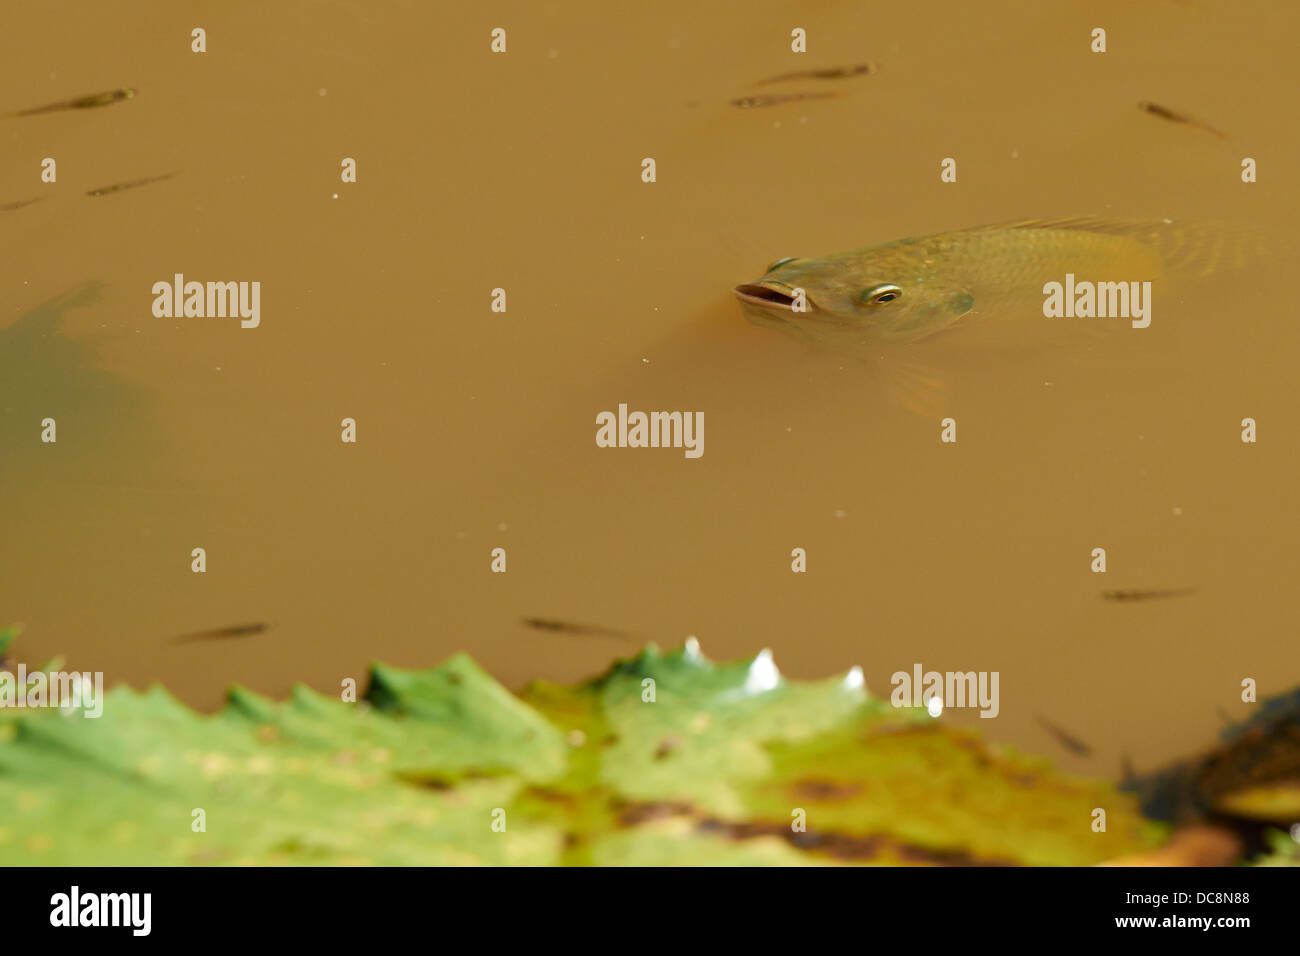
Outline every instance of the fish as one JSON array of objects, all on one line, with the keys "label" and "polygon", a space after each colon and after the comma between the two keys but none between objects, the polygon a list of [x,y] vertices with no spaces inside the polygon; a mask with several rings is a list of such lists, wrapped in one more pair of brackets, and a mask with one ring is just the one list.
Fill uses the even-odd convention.
[{"label": "fish", "polygon": [[0,212],[13,211],[41,201],[47,197],[37,197],[37,198],[12,202],[3,204],[0,204]]},{"label": "fish", "polygon": [[162,181],[172,177],[176,174],[173,172],[151,177],[127,181],[91,190],[86,192],[87,196],[97,197],[106,195],[123,190]]},{"label": "fish", "polygon": [[1191,117],[1147,101],[1142,101],[1137,104],[1140,110],[1164,119],[1180,123],[1211,134],[1220,139],[1227,139],[1226,135],[1219,130]]},{"label": "fish", "polygon": [[587,636],[600,636],[627,639],[639,639],[639,636],[632,633],[601,627],[568,622],[560,620],[531,617],[526,617],[521,620],[524,625],[535,629],[553,632]]},{"label": "fish", "polygon": [[[1169,222],[1122,222],[1093,218],[1023,220],[913,238],[814,258],[787,257],[774,260],[761,275],[732,289],[748,321],[819,345],[842,348],[917,341],[950,329],[965,317],[964,327],[978,320],[1019,316],[1039,322],[1039,328],[1062,329],[1062,320],[1043,317],[1044,285],[1074,273],[1080,280],[1116,282],[1151,281],[1154,288],[1168,271],[1207,275],[1225,268],[1242,267],[1266,250],[1223,227]],[[1128,327],[1129,322],[1085,318],[1084,323]]]},{"label": "fish", "polygon": [[1054,724],[1039,716],[1038,721],[1064,748],[1077,755],[1086,757],[1092,754],[1092,749],[1088,744],[1069,734]]},{"label": "fish", "polygon": [[133,88],[118,89],[75,98],[17,112],[9,115],[19,117],[23,117],[71,109],[83,109],[101,107],[133,98],[138,92]]},{"label": "fish", "polygon": [[757,81],[753,85],[758,86],[795,80],[812,79],[821,79],[826,80],[846,78],[854,76],[875,74],[878,70],[877,64],[870,62],[841,67],[794,71]]},{"label": "fish", "polygon": [[731,101],[731,105],[741,108],[759,108],[812,99],[824,99],[840,97],[842,94],[834,92],[796,92],[798,93],[761,95],[739,98]]},{"label": "fish", "polygon": [[172,638],[172,643],[178,643],[246,637],[261,633],[269,629],[269,624],[262,622],[256,622],[206,630],[178,636]]},{"label": "fish", "polygon": [[1112,601],[1125,602],[1177,597],[1189,595],[1196,592],[1196,588],[1191,587],[1172,589],[1145,589],[1107,590],[1102,593],[1103,599]]}]

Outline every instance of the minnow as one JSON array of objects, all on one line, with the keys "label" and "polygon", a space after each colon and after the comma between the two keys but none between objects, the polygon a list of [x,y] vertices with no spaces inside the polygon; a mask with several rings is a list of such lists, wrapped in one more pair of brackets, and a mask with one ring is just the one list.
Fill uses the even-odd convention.
[{"label": "minnow", "polygon": [[752,85],[758,86],[794,80],[811,79],[821,79],[830,80],[862,75],[870,75],[876,73],[879,67],[874,63],[869,62],[843,67],[797,71],[786,73],[758,81]]},{"label": "minnow", "polygon": [[257,622],[207,630],[179,636],[172,638],[173,643],[245,637],[261,633],[269,628],[268,624],[261,622]]},{"label": "minnow", "polygon": [[740,98],[731,101],[731,105],[741,108],[752,108],[772,106],[792,102],[811,99],[837,98],[843,94],[831,92],[807,92],[801,93],[762,95]]},{"label": "minnow", "polygon": [[1136,601],[1152,599],[1171,598],[1194,594],[1197,588],[1191,587],[1177,589],[1145,589],[1107,590],[1102,593],[1103,599],[1114,601]]},{"label": "minnow", "polygon": [[1089,745],[1067,733],[1059,727],[1039,716],[1038,719],[1041,725],[1066,749],[1080,756],[1086,757],[1091,755],[1092,749]]},{"label": "minnow", "polygon": [[161,175],[123,182],[87,191],[85,195],[94,197],[103,196],[119,191],[165,180],[173,177],[176,173],[169,173]]},{"label": "minnow", "polygon": [[1207,132],[1221,139],[1227,139],[1224,133],[1192,117],[1174,111],[1150,102],[1144,101],[1138,103],[1138,108],[1153,115],[1175,122],[1181,123]]},{"label": "minnow", "polygon": [[43,200],[45,197],[36,197],[38,198],[12,202],[4,204],[0,204],[0,212],[4,212],[16,210]]},{"label": "minnow", "polygon": [[17,112],[9,115],[21,117],[35,115],[69,109],[83,109],[101,107],[133,98],[137,92],[134,88],[122,88],[114,90],[75,98]]},{"label": "minnow", "polygon": [[638,635],[627,632],[600,627],[562,621],[558,620],[528,617],[522,619],[522,624],[535,629],[561,633],[590,636],[601,636],[628,639],[639,639]]}]

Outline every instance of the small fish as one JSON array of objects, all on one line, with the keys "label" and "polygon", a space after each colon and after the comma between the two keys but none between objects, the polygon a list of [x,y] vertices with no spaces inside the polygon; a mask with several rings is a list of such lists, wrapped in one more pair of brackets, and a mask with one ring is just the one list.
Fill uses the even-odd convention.
[{"label": "small fish", "polygon": [[758,81],[753,85],[758,86],[794,80],[811,79],[821,79],[828,80],[845,78],[862,75],[870,75],[876,73],[879,67],[874,63],[869,62],[843,67],[797,71],[786,73]]},{"label": "small fish", "polygon": [[837,98],[843,94],[831,92],[802,92],[800,93],[761,95],[741,98],[730,101],[731,105],[741,108],[758,108],[779,105],[791,102],[814,99]]},{"label": "small fish", "polygon": [[35,115],[70,109],[81,109],[101,107],[132,98],[136,95],[137,91],[131,87],[118,89],[58,102],[10,114],[19,117]]},{"label": "small fish", "polygon": [[102,196],[123,190],[162,181],[173,177],[175,172],[156,176],[127,181],[87,191],[86,195],[94,197]]},{"label": "small fish", "polygon": [[628,639],[639,639],[638,635],[626,632],[595,626],[585,625],[557,620],[528,617],[522,619],[522,624],[535,629],[559,633],[589,636],[601,636]]},{"label": "small fish", "polygon": [[265,632],[269,627],[268,623],[258,622],[206,630],[172,638],[172,643],[177,643],[246,637]]},{"label": "small fish", "polygon": [[840,350],[919,340],[947,329],[966,316],[964,326],[1021,316],[1024,331],[1063,328],[1058,320],[1043,319],[1044,283],[1061,282],[1068,273],[1095,281],[1161,280],[1165,272],[1202,275],[1247,264],[1262,253],[1228,227],[1167,222],[1126,222],[1089,218],[1028,220],[912,238],[815,258],[787,257],[773,261],[762,275],[733,289],[747,318],[754,323]]},{"label": "small fish", "polygon": [[10,202],[11,203],[0,204],[0,212],[4,212],[16,210],[43,200],[45,197],[38,197],[34,199]]},{"label": "small fish", "polygon": [[1089,745],[1067,733],[1059,727],[1039,716],[1038,721],[1064,748],[1077,755],[1086,757],[1092,753],[1092,749]]},{"label": "small fish", "polygon": [[1102,599],[1121,602],[1180,597],[1196,593],[1196,588],[1190,587],[1177,589],[1145,589],[1107,590],[1102,593]]},{"label": "small fish", "polygon": [[1139,109],[1164,119],[1184,124],[1211,134],[1221,139],[1226,139],[1225,134],[1218,130],[1192,117],[1174,111],[1150,102],[1143,101],[1138,104]]}]

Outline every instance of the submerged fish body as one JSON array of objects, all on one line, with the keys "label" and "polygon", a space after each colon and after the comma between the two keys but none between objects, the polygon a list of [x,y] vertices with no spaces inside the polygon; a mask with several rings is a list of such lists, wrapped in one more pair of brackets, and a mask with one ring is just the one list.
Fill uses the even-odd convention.
[{"label": "submerged fish body", "polygon": [[87,109],[101,107],[132,98],[138,93],[134,88],[119,88],[119,89],[83,96],[17,112],[11,115],[21,117],[37,115],[71,109]]},{"label": "submerged fish body", "polygon": [[1211,134],[1220,139],[1227,139],[1226,135],[1221,131],[1193,117],[1172,110],[1154,103],[1143,101],[1138,104],[1139,109],[1158,117],[1174,122],[1180,123]]},{"label": "submerged fish body", "polygon": [[1240,249],[1195,227],[1164,223],[1120,223],[1090,218],[1019,222],[913,238],[818,258],[786,258],[772,263],[763,275],[734,289],[749,320],[822,344],[872,344],[915,341],[945,330],[967,316],[967,321],[1018,317],[1048,322],[1043,313],[1044,285],[1072,274],[1079,280],[1099,282],[1159,281],[1169,267],[1209,274]]}]

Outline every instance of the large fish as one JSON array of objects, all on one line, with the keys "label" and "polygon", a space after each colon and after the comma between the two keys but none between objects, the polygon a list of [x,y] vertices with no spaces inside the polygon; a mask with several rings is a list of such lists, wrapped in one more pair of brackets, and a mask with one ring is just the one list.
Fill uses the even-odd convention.
[{"label": "large fish", "polygon": [[[1114,222],[1096,219],[1062,219],[1017,222],[907,239],[818,258],[783,258],[772,263],[763,275],[734,289],[749,320],[823,344],[844,345],[915,341],[953,327],[957,322],[1014,317],[1053,322],[1042,314],[1046,282],[1063,282],[1067,274],[1088,282],[1152,282],[1154,290],[1167,270],[1206,275],[1223,268],[1245,265],[1250,251],[1240,234],[1207,226],[1186,224]],[[1086,323],[1106,323],[1109,319],[1081,319]]]}]

